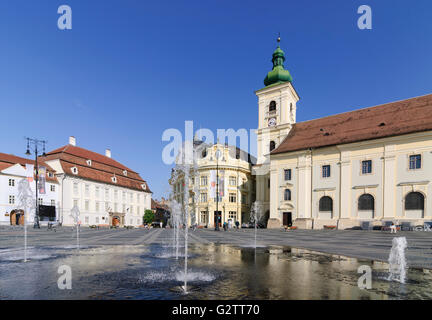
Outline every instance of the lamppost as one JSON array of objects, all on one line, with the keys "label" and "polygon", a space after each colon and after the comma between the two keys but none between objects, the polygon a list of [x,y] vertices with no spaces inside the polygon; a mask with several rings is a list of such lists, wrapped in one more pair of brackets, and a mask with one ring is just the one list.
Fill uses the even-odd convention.
[{"label": "lamppost", "polygon": [[219,185],[218,166],[218,161],[221,155],[220,150],[217,150],[215,154],[216,160],[217,160],[216,181],[216,215],[217,217],[216,222],[215,231],[219,231],[219,212],[218,208],[219,196]]},{"label": "lamppost", "polygon": [[32,155],[31,154],[30,149],[30,145],[34,146],[33,147],[33,151],[35,156],[35,187],[36,201],[36,205],[34,223],[34,228],[40,228],[39,219],[39,213],[38,192],[38,181],[39,177],[38,164],[38,146],[42,146],[43,150],[42,156],[44,157],[46,156],[45,149],[45,145],[48,141],[29,138],[27,136],[27,150],[25,154],[28,156]]}]

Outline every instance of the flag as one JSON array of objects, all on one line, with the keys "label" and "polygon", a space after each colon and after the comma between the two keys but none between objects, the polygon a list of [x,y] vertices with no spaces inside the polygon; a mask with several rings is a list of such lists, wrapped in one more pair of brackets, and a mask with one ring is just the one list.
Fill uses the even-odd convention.
[{"label": "flag", "polygon": [[216,196],[216,172],[215,170],[211,170],[210,173],[210,196],[211,198],[215,198]]},{"label": "flag", "polygon": [[38,172],[39,170],[38,185],[39,193],[41,194],[45,194],[46,192],[45,188],[46,176],[46,167],[40,166]]},{"label": "flag", "polygon": [[26,164],[26,175],[27,179],[29,182],[33,182],[34,174],[34,165],[32,164]]}]

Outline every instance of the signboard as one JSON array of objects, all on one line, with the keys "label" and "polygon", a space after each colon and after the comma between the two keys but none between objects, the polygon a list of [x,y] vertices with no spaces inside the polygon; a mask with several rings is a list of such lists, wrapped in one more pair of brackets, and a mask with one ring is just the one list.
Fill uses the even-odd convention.
[{"label": "signboard", "polygon": [[46,192],[45,186],[46,182],[46,167],[40,166],[39,169],[38,185],[39,193],[41,194],[45,194]]}]

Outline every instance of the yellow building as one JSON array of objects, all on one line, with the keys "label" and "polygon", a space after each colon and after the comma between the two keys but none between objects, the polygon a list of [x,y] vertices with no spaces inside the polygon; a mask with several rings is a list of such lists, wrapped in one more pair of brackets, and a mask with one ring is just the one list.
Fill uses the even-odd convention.
[{"label": "yellow building", "polygon": [[[218,143],[214,145],[200,144],[196,170],[193,176],[189,180],[189,194],[190,224],[196,223],[201,226],[214,227],[217,216],[221,225],[225,222],[234,224],[237,220],[240,224],[249,222],[251,204],[255,199],[255,183],[251,172],[252,166],[251,164],[252,160],[249,154],[235,147]],[[183,174],[173,170],[171,178],[169,182],[173,190],[173,194],[172,198],[182,204],[184,200],[185,183]],[[219,198],[215,198],[218,190]],[[219,179],[217,183],[217,176]]]}]

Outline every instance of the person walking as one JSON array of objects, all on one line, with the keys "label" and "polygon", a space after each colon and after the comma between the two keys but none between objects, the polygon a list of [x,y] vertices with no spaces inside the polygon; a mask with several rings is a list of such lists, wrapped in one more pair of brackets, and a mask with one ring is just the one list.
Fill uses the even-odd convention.
[{"label": "person walking", "polygon": [[235,225],[238,231],[239,228],[239,221],[237,220],[235,221]]}]

